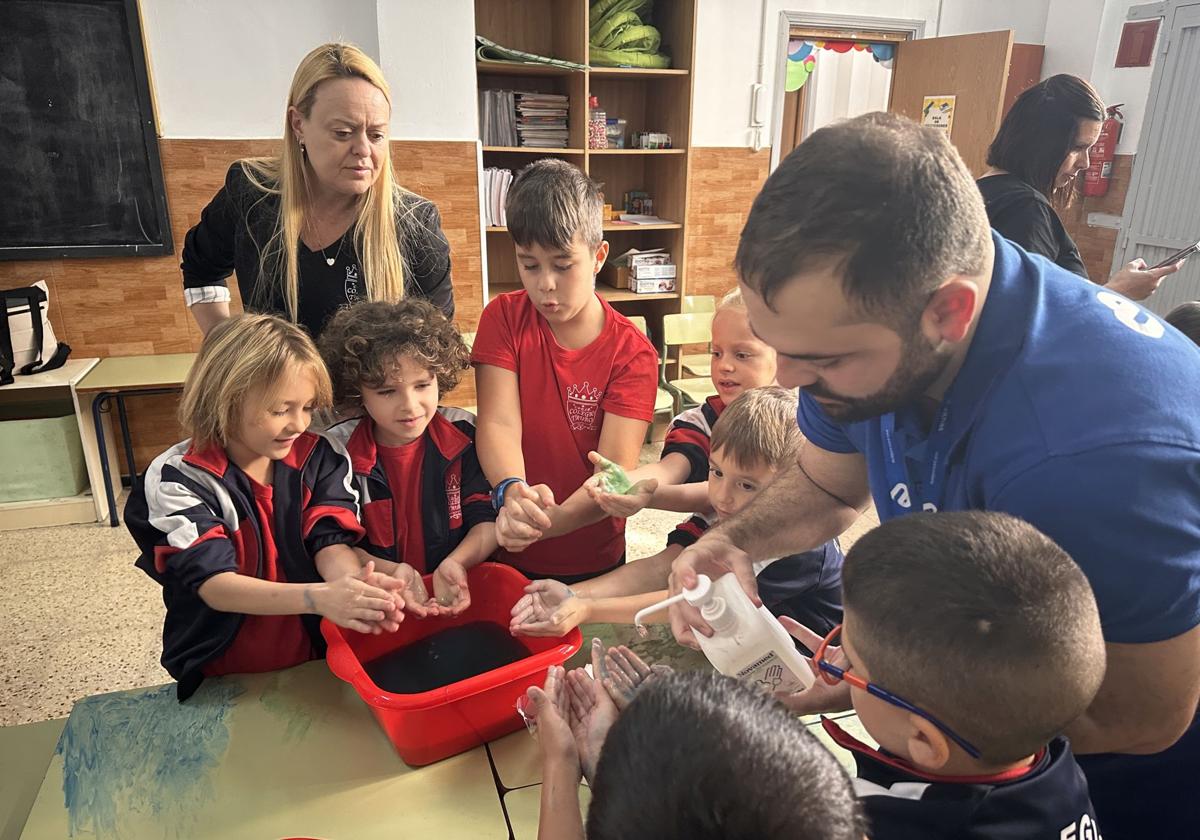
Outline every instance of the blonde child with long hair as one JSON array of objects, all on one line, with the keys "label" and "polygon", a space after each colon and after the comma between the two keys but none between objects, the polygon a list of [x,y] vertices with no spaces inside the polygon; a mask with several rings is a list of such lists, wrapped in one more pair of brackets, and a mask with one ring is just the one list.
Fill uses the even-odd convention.
[{"label": "blonde child with long hair", "polygon": [[359,300],[398,301],[408,293],[428,299],[451,317],[454,310],[448,243],[441,231],[437,207],[396,184],[389,153],[390,89],[378,65],[356,46],[332,42],[315,48],[301,61],[291,84],[279,155],[238,160],[229,168],[224,184],[187,235],[182,259],[185,299],[204,332],[229,315],[228,274],[236,272],[241,298],[247,309],[277,314],[305,326],[315,339],[332,313]]},{"label": "blonde child with long hair", "polygon": [[323,439],[307,431],[314,410],[331,405],[330,376],[310,339],[297,327],[270,315],[241,315],[211,329],[186,380],[180,406],[180,422],[190,437],[158,456],[136,484],[125,511],[126,523],[141,552],[136,565],[162,585],[166,609],[162,664],[177,681],[180,700],[188,698],[206,676],[274,670],[295,665],[324,654],[319,618],[362,632],[394,631],[402,618],[399,581],[362,565],[352,547],[363,535],[348,460]]}]

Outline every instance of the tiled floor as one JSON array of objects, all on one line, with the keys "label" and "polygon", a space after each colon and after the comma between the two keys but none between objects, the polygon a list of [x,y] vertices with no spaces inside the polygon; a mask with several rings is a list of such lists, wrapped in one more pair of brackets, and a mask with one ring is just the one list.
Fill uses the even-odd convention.
[{"label": "tiled floor", "polygon": [[[92,524],[7,532],[0,536],[0,713],[0,727],[66,716],[78,698],[101,693],[168,682],[169,677],[159,664],[163,610],[160,588],[132,565],[137,551],[126,529]],[[663,547],[666,534],[684,517],[679,514],[645,510],[629,520],[627,535],[629,558],[652,555]],[[844,546],[876,522],[873,512],[860,519],[843,540]],[[647,446],[642,459],[657,457],[657,448]]]}]

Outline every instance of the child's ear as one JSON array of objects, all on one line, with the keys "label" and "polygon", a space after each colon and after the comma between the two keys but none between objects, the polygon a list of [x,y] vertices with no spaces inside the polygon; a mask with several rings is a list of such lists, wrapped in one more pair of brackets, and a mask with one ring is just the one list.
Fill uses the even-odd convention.
[{"label": "child's ear", "polygon": [[605,262],[610,250],[610,245],[607,240],[602,240],[594,255],[594,266],[593,275],[598,274]]},{"label": "child's ear", "polygon": [[910,760],[919,768],[929,771],[936,771],[944,767],[949,760],[951,752],[949,739],[935,726],[921,716],[909,713],[908,718],[909,730],[907,743]]}]

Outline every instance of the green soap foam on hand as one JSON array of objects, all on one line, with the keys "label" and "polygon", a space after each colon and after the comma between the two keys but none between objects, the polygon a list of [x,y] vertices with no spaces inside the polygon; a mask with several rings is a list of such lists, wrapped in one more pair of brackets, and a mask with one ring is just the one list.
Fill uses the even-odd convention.
[{"label": "green soap foam on hand", "polygon": [[599,485],[604,492],[619,495],[626,495],[630,493],[633,485],[625,471],[620,465],[605,458],[597,453],[601,469]]}]

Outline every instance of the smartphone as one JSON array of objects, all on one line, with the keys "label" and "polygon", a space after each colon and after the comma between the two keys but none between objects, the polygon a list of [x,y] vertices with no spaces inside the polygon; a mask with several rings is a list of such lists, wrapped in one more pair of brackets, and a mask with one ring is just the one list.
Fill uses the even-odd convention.
[{"label": "smartphone", "polygon": [[1173,254],[1158,264],[1149,267],[1149,270],[1159,269],[1173,264],[1194,254],[1200,251],[1200,242],[1197,242]]}]

